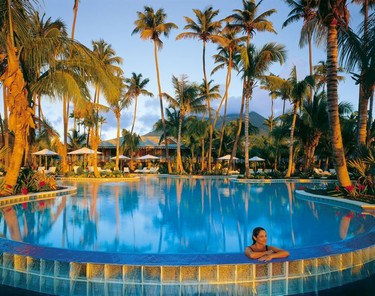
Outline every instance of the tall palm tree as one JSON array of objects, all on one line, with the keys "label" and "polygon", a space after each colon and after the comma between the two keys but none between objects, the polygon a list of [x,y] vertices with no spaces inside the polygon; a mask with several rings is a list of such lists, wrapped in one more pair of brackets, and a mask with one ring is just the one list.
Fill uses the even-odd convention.
[{"label": "tall palm tree", "polygon": [[203,96],[199,96],[199,89],[198,85],[189,83],[187,79],[187,76],[183,76],[179,79],[173,75],[172,80],[172,84],[174,88],[175,94],[175,98],[168,94],[164,94],[165,98],[169,103],[170,107],[175,108],[176,111],[179,111],[179,118],[178,129],[177,146],[176,169],[176,173],[184,173],[184,168],[182,163],[181,152],[182,126],[182,124],[184,121],[185,117],[192,113],[201,113],[206,111],[206,106],[203,104],[204,98]]},{"label": "tall palm tree", "polygon": [[[166,139],[166,126],[165,122],[162,92],[159,69],[158,54],[158,50],[162,49],[163,43],[159,36],[163,35],[168,38],[171,29],[178,29],[177,25],[171,22],[166,22],[166,18],[167,16],[163,9],[159,9],[155,12],[153,8],[148,6],[144,6],[144,12],[137,12],[138,18],[134,23],[135,24],[135,28],[131,34],[140,33],[141,39],[146,40],[153,40],[154,46],[154,54],[156,70],[157,81],[158,87],[158,93],[160,102],[161,120],[162,120],[164,137]],[[168,172],[171,173],[171,168],[170,166],[167,139],[165,142],[165,155],[168,166]]]},{"label": "tall palm tree", "polygon": [[126,96],[129,101],[133,100],[134,98],[134,109],[133,120],[131,129],[130,133],[133,133],[135,123],[136,119],[137,106],[138,98],[141,94],[142,95],[150,97],[153,97],[153,94],[147,90],[145,88],[149,81],[149,79],[148,78],[142,79],[142,74],[137,74],[133,72],[132,73],[131,78],[126,78],[125,81],[127,85],[127,89]]},{"label": "tall palm tree", "polygon": [[345,27],[348,23],[349,16],[346,4],[346,0],[342,0],[338,1],[334,0],[318,0],[318,15],[323,25],[327,27],[327,92],[330,133],[332,144],[332,150],[334,166],[337,173],[338,182],[342,186],[349,186],[351,183],[348,172],[342,139],[338,110],[338,91],[337,87],[338,83],[337,79],[338,59],[337,61],[338,45],[338,40],[337,36],[339,27]]},{"label": "tall palm tree", "polygon": [[[317,64],[313,66],[313,75],[315,79],[316,87],[317,90],[321,90],[326,92],[327,76],[327,65],[325,61],[321,60]],[[345,80],[345,76],[339,75],[337,77],[338,82],[343,81]],[[342,73],[346,70],[342,67],[338,67],[338,73]]]},{"label": "tall palm tree", "polygon": [[[194,8],[193,11],[196,17],[197,21],[195,21],[189,17],[184,17],[187,24],[184,28],[184,30],[189,30],[188,32],[184,32],[177,35],[176,40],[184,38],[189,38],[198,39],[203,42],[202,63],[204,80],[206,92],[209,90],[209,81],[207,77],[206,68],[206,45],[209,41],[221,44],[225,44],[225,39],[219,35],[219,31],[221,27],[221,21],[214,21],[214,18],[219,14],[219,10],[214,10],[212,6],[209,6],[203,11]],[[210,99],[208,93],[206,93],[206,99],[208,116],[210,133],[209,136],[208,164],[208,171],[211,172],[212,152],[213,126],[212,119],[211,106]]]},{"label": "tall palm tree", "polygon": [[[115,51],[110,44],[108,44],[102,39],[92,42],[94,55],[95,54],[100,62],[101,61],[106,70],[112,77],[114,83],[118,82],[117,77],[122,74],[122,69],[118,66],[122,64],[122,58],[116,55]],[[99,120],[99,109],[100,103],[99,101],[101,89],[103,89],[104,95],[106,99],[110,102],[119,98],[121,96],[119,87],[116,92],[108,92],[105,86],[99,80],[95,80],[94,108],[95,116]],[[100,140],[99,127],[99,121],[96,121],[95,120],[93,131],[91,138],[92,148],[94,151],[94,173],[96,177],[100,176],[97,166],[97,149],[99,145]]]},{"label": "tall palm tree", "polygon": [[293,117],[291,125],[290,130],[289,156],[288,167],[285,177],[287,178],[291,177],[292,173],[294,173],[294,166],[293,164],[294,154],[293,150],[294,146],[294,136],[297,114],[301,105],[303,104],[304,98],[307,98],[308,92],[308,87],[314,87],[315,83],[313,76],[307,76],[302,80],[298,82],[297,73],[297,69],[295,65],[292,70],[288,79],[288,83],[290,83],[291,89],[291,99],[293,106]]},{"label": "tall palm tree", "polygon": [[[256,4],[255,0],[243,0],[242,2],[243,6],[242,9],[235,9],[233,14],[232,14],[225,19],[229,22],[229,26],[245,34],[246,38],[246,48],[249,47],[252,38],[256,32],[271,32],[276,33],[276,32],[271,21],[266,19],[277,11],[275,9],[271,9],[264,12],[258,14],[258,10],[262,0]],[[232,159],[236,154],[236,152],[242,126],[242,121],[243,111],[245,104],[245,90],[247,87],[246,74],[243,77],[243,89],[240,112],[240,118],[237,135],[233,146]]]},{"label": "tall palm tree", "polygon": [[243,78],[246,82],[244,91],[245,101],[245,173],[246,177],[250,177],[249,162],[249,103],[252,97],[254,88],[257,86],[257,81],[261,79],[266,73],[271,65],[276,62],[282,64],[286,57],[285,46],[273,43],[266,44],[258,50],[251,44],[247,47],[242,48],[241,55],[240,67],[243,73]]},{"label": "tall palm tree", "polygon": [[118,86],[121,91],[119,92],[120,97],[116,98],[117,97],[113,97],[107,100],[108,103],[115,116],[117,124],[116,139],[116,154],[115,169],[119,169],[120,144],[121,121],[121,111],[125,108],[129,106],[130,102],[127,97],[128,96],[124,95],[126,85],[125,84],[125,80],[120,76],[118,76],[118,82],[119,86]]},{"label": "tall palm tree", "polygon": [[[74,41],[75,37],[75,32],[77,16],[78,12],[79,4],[80,0],[74,0],[73,13],[73,19],[71,33],[71,37]],[[76,116],[73,116],[73,128],[76,129]],[[75,114],[76,110],[75,105],[73,108],[73,114]]]},{"label": "tall palm tree", "polygon": [[[316,15],[317,0],[284,0],[288,5],[292,9],[288,15],[288,17],[284,23],[283,22],[282,29],[290,24],[303,19],[303,24],[300,35],[300,39],[299,44],[301,48],[305,45],[307,40],[309,54],[309,66],[310,76],[313,75],[313,62],[312,58],[313,54],[312,49],[312,36],[314,32],[319,24],[318,19]],[[310,102],[312,99],[312,90],[310,87]],[[322,34],[316,34],[316,37],[325,36]]]},{"label": "tall palm tree", "polygon": [[213,126],[215,131],[217,121],[219,116],[223,102],[224,104],[223,120],[220,135],[220,142],[218,152],[218,157],[220,157],[226,123],[226,118],[228,101],[230,82],[231,84],[232,70],[233,68],[237,70],[237,65],[239,54],[238,50],[240,41],[243,41],[242,38],[237,38],[236,34],[237,32],[235,29],[228,26],[225,26],[221,33],[225,41],[225,45],[219,46],[218,49],[218,53],[214,55],[215,62],[218,65],[212,70],[211,75],[218,71],[226,66],[227,70],[224,94],[220,103],[216,111]]}]

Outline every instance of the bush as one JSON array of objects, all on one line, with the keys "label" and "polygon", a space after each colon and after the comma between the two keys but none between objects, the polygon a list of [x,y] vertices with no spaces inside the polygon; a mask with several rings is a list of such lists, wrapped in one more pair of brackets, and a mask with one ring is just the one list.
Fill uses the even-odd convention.
[{"label": "bush", "polygon": [[39,172],[35,172],[29,168],[25,168],[20,171],[15,188],[14,186],[13,194],[20,194],[18,193],[26,194],[30,192],[40,192],[54,190],[56,189],[56,182],[54,176],[48,176],[43,173]]}]

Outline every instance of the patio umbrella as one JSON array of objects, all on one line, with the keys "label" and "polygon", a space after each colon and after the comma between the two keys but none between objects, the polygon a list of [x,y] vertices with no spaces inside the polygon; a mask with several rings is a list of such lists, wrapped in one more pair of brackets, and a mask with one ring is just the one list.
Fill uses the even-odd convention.
[{"label": "patio umbrella", "polygon": [[[126,156],[122,155],[119,155],[119,159],[122,160],[130,160],[130,158]],[[112,157],[110,158],[114,160],[116,159],[116,156]]]},{"label": "patio umbrella", "polygon": [[[229,154],[226,155],[218,158],[216,159],[221,160],[230,160],[231,159],[231,155]],[[238,158],[237,157],[233,157],[233,160],[238,160]]]},{"label": "patio umbrella", "polygon": [[[72,151],[67,154],[72,155],[84,155],[83,164],[85,168],[86,165],[85,155],[90,155],[95,153],[95,151],[86,147],[84,147],[77,150]],[[102,154],[102,152],[97,151],[97,154]]]},{"label": "patio umbrella", "polygon": [[48,149],[44,149],[33,153],[31,154],[36,155],[45,156],[45,166],[47,169],[47,156],[55,156],[59,154],[55,152]]},{"label": "patio umbrella", "polygon": [[159,157],[148,154],[140,157],[137,157],[137,160],[155,160],[159,159]]},{"label": "patio umbrella", "polygon": [[[81,155],[90,154],[94,154],[94,150],[90,149],[86,147],[82,147],[84,148],[80,148],[80,149],[69,152],[68,154],[73,155]],[[98,151],[97,154],[102,154],[102,153]]]},{"label": "patio umbrella", "polygon": [[255,164],[255,171],[257,171],[257,162],[262,162],[266,160],[257,156],[255,156],[249,159],[250,162],[254,162]]}]

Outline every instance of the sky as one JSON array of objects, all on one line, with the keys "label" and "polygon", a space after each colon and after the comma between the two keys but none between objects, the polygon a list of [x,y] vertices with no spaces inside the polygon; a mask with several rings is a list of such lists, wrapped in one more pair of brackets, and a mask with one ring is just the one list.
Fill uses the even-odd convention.
[{"label": "sky", "polygon": [[[160,119],[160,104],[157,94],[156,73],[152,41],[142,41],[138,34],[132,35],[134,23],[137,18],[137,11],[143,11],[145,5],[150,6],[156,10],[162,7],[167,15],[166,21],[175,23],[179,28],[171,31],[169,38],[162,37],[163,47],[159,52],[159,63],[162,91],[174,95],[171,79],[173,75],[178,76],[187,75],[190,82],[202,83],[203,79],[202,60],[202,41],[195,39],[188,39],[176,40],[176,36],[183,31],[185,24],[184,15],[195,19],[195,15],[192,9],[198,9],[203,10],[210,5],[220,10],[218,20],[232,13],[234,9],[242,9],[242,0],[148,0],[80,0],[75,31],[75,38],[83,44],[92,49],[92,41],[102,39],[112,46],[118,56],[122,57],[123,61],[122,67],[125,77],[130,77],[132,72],[141,73],[143,77],[151,79],[146,89],[155,94],[153,98],[139,97],[137,112],[137,118],[134,131],[141,135],[152,131],[154,123]],[[293,66],[296,65],[299,79],[303,79],[308,73],[308,51],[307,47],[300,49],[298,43],[302,21],[292,24],[282,30],[282,24],[285,20],[290,10],[283,0],[264,0],[258,8],[260,13],[273,8],[278,11],[269,18],[278,34],[266,33],[257,33],[252,41],[258,48],[269,42],[275,42],[285,45],[287,50],[287,59],[283,65],[274,65],[271,69],[272,73],[287,78]],[[64,22],[70,35],[73,18],[73,0],[45,0],[40,3],[39,10],[53,21],[60,17]],[[271,100],[266,92],[258,88],[254,92],[250,105],[250,111],[255,111],[267,119],[271,114]],[[44,114],[52,125],[62,136],[62,109],[61,102],[55,100],[53,104],[46,98],[43,104]],[[242,89],[240,76],[233,72],[229,95],[228,113],[239,113]],[[357,109],[358,88],[348,75],[346,81],[339,84],[339,91],[340,101],[350,102]],[[116,134],[116,124],[114,115],[110,111],[105,115],[106,121],[102,128],[102,140],[114,138]],[[216,52],[217,45],[208,42],[206,51],[207,73],[210,73],[215,65],[212,56]],[[131,106],[122,112],[121,119],[121,128],[130,129],[135,108]],[[224,92],[226,70],[221,70],[210,77],[216,84],[220,84],[222,93]],[[313,64],[326,59],[326,53],[324,48],[313,48]],[[358,24],[362,18],[358,12],[358,6],[350,5],[352,23]],[[282,113],[282,102],[279,98],[275,103],[274,109],[276,117]],[[214,108],[218,105],[219,101],[211,103]],[[68,127],[73,127],[71,122]]]}]

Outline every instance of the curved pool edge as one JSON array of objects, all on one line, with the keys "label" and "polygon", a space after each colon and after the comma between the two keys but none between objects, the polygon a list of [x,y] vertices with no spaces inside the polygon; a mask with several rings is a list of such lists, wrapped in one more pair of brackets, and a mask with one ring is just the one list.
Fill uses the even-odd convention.
[{"label": "curved pool edge", "polygon": [[[22,287],[35,291],[54,294],[64,293],[78,295],[89,295],[95,285],[95,291],[102,294],[108,293],[121,294],[133,293],[140,294],[171,294],[182,293],[187,295],[208,292],[228,292],[234,294],[293,294],[310,292],[338,286],[366,278],[375,273],[375,229],[367,233],[341,242],[324,245],[294,249],[290,250],[291,255],[284,259],[275,259],[266,264],[247,258],[241,253],[203,255],[199,254],[186,254],[182,255],[170,254],[135,254],[100,252],[78,251],[33,245],[0,238],[0,273],[3,284]],[[29,200],[51,198],[50,192],[9,198],[8,204],[20,203]],[[56,192],[56,196],[74,193],[74,186],[60,194]]]}]

